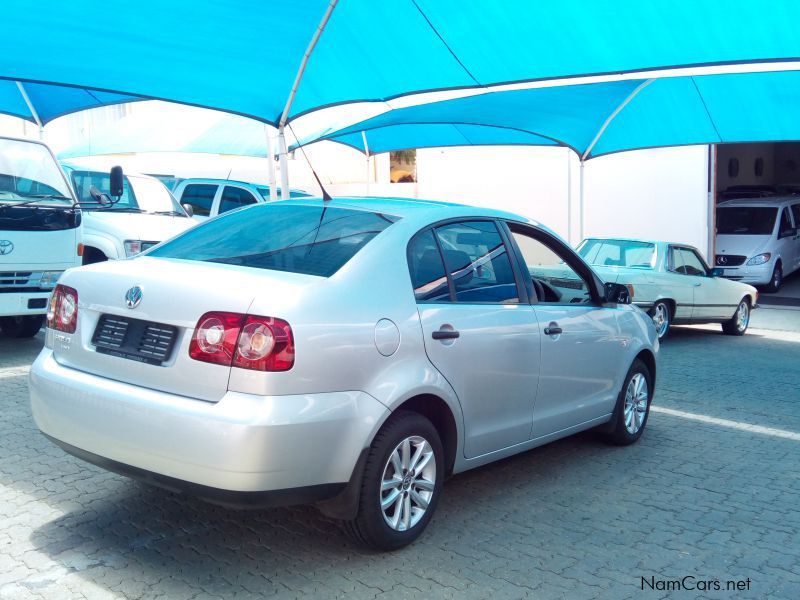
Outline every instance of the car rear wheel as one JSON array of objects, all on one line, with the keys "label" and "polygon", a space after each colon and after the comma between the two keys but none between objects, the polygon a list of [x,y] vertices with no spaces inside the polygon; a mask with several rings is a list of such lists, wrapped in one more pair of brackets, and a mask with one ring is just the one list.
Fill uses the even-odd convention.
[{"label": "car rear wheel", "polygon": [[391,417],[376,436],[370,448],[363,475],[359,506],[356,518],[345,523],[347,531],[358,543],[377,550],[394,550],[410,544],[423,532],[434,512],[442,489],[444,474],[444,452],[438,433],[430,421],[417,413],[401,411]]},{"label": "car rear wheel", "polygon": [[626,377],[622,388],[620,392],[612,419],[612,428],[608,435],[609,441],[618,445],[628,445],[637,441],[641,435],[646,425],[653,393],[652,378],[650,371],[643,361],[636,359],[633,363]]},{"label": "car rear wheel", "polygon": [[783,281],[782,264],[778,261],[773,269],[773,273],[769,283],[766,287],[766,291],[770,293],[774,293],[779,291],[782,286]]},{"label": "car rear wheel", "polygon": [[31,315],[29,316],[19,316],[5,317],[0,320],[0,328],[5,335],[12,338],[29,338],[35,336],[39,331],[44,323],[45,317],[42,315]]},{"label": "car rear wheel", "polygon": [[722,327],[723,333],[730,335],[741,336],[745,333],[749,324],[750,314],[750,306],[749,302],[745,297],[739,304],[736,311],[731,319],[723,324]]},{"label": "car rear wheel", "polygon": [[671,313],[669,305],[665,302],[659,300],[653,307],[650,312],[650,315],[653,320],[658,336],[659,340],[663,339],[668,334],[671,322]]}]

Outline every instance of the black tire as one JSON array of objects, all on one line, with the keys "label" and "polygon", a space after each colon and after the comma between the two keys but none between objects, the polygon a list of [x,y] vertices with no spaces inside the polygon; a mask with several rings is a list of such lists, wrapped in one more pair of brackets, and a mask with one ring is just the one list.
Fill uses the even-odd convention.
[{"label": "black tire", "polygon": [[769,293],[775,293],[779,291],[782,286],[783,282],[782,264],[779,260],[774,267],[772,276],[769,284],[765,287],[765,291]]},{"label": "black tire", "polygon": [[[444,452],[438,432],[429,420],[417,413],[400,411],[388,420],[374,438],[366,460],[361,486],[358,514],[355,519],[345,522],[345,529],[356,542],[371,549],[387,551],[399,549],[411,543],[421,535],[435,511],[442,490],[444,475]],[[402,441],[413,436],[421,437],[431,446],[435,463],[435,479],[431,496],[428,505],[420,519],[405,531],[394,530],[386,521],[381,505],[381,483],[391,455]]]},{"label": "black tire", "polygon": [[[744,335],[749,325],[751,306],[748,298],[743,298],[737,306],[736,311],[730,320],[722,324],[722,332],[727,335],[740,336]],[[739,317],[741,309],[746,312],[746,317],[743,322]]]},{"label": "black tire", "polygon": [[[642,360],[636,359],[630,368],[622,386],[606,437],[609,442],[618,445],[628,445],[637,441],[641,436],[646,426],[649,415],[650,406],[654,392],[650,370]],[[647,394],[646,405],[641,423],[637,430],[633,434],[627,429],[625,412],[626,394],[632,381],[637,374],[643,377],[647,385]]]},{"label": "black tire", "polygon": [[[653,318],[659,340],[663,339],[668,335],[671,324],[672,315],[672,311],[669,303],[664,301],[657,301],[648,314]],[[660,314],[664,319],[664,323],[660,331],[659,325],[656,321],[656,316]]]},{"label": "black tire", "polygon": [[44,324],[45,319],[44,315],[30,315],[28,316],[13,316],[0,319],[0,328],[5,335],[11,338],[29,338],[35,336]]}]

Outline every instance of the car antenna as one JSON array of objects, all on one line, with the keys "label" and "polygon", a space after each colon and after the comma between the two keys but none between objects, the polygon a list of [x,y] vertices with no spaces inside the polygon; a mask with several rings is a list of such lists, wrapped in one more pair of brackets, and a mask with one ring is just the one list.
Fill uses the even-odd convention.
[{"label": "car antenna", "polygon": [[232,166],[229,170],[229,172],[226,177],[226,181],[229,181],[232,171]]},{"label": "car antenna", "polygon": [[[332,198],[324,187],[318,175],[310,161],[305,151],[303,146],[298,143],[298,146],[300,149],[320,188],[322,192],[322,197],[324,202],[326,203],[332,200]],[[295,140],[299,140],[298,139],[292,128],[291,123],[287,123],[292,134],[295,138]]]}]

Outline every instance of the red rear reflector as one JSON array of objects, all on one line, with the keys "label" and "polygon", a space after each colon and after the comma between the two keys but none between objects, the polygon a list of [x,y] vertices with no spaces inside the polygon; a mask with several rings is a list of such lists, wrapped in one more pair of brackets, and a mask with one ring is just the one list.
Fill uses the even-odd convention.
[{"label": "red rear reflector", "polygon": [[191,358],[199,361],[261,371],[285,371],[291,369],[294,363],[294,344],[291,326],[285,321],[274,318],[223,312],[208,312],[199,319],[192,337],[189,352]]},{"label": "red rear reflector", "polygon": [[64,285],[58,284],[54,289],[50,299],[47,315],[47,327],[56,330],[68,333],[74,333],[76,329],[78,314],[78,292],[73,288]]}]

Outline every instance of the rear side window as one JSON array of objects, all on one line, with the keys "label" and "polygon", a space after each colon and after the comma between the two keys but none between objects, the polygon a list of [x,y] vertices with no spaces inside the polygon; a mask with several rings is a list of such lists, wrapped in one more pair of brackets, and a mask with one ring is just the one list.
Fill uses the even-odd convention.
[{"label": "rear side window", "polygon": [[495,223],[490,221],[470,221],[445,225],[435,230],[441,246],[446,269],[454,285],[457,302],[474,303],[519,303],[518,291],[509,256]]},{"label": "rear side window", "polygon": [[148,256],[230,264],[248,267],[328,277],[334,274],[378,234],[397,221],[398,217],[362,210],[324,206],[321,202],[315,205],[260,204],[248,210],[230,213],[193,229],[149,252]]},{"label": "rear side window", "polygon": [[241,188],[230,186],[226,186],[224,187],[220,205],[219,213],[223,213],[234,209],[253,204],[257,202],[256,198],[249,192]]},{"label": "rear side window", "polygon": [[186,186],[181,197],[181,203],[185,203],[192,206],[194,214],[200,216],[209,216],[210,214],[215,194],[218,186],[206,184],[191,184]]},{"label": "rear side window", "polygon": [[420,302],[450,302],[449,288],[442,258],[431,229],[417,235],[409,245],[409,267],[416,300]]}]

